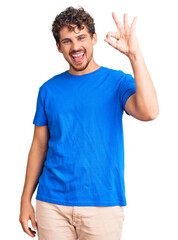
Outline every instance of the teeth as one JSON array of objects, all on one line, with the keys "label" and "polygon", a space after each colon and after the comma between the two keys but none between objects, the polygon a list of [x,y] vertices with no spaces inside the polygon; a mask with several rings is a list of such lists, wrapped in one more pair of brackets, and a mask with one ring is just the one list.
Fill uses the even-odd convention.
[{"label": "teeth", "polygon": [[81,54],[73,55],[71,56],[73,57],[78,57],[84,54],[85,53],[79,53]]}]

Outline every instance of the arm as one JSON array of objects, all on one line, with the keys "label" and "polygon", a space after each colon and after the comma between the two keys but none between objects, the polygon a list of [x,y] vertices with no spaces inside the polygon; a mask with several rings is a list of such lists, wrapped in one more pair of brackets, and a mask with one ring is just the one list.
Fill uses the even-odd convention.
[{"label": "arm", "polygon": [[48,148],[48,126],[36,126],[35,124],[34,135],[31,147],[28,158],[25,181],[23,190],[21,198],[21,200],[30,201],[38,183],[38,179],[41,173],[43,165],[46,155]]},{"label": "arm", "polygon": [[136,118],[140,120],[146,121],[155,119],[157,116],[159,112],[158,102],[156,92],[148,71],[142,54],[140,50],[134,55],[130,55],[129,58],[134,74],[135,83],[136,87],[136,93],[130,96],[126,102],[125,107],[126,111],[131,115]]},{"label": "arm", "polygon": [[38,180],[40,175],[42,171],[44,160],[45,160],[48,148],[48,139],[49,137],[48,126],[37,126],[35,125],[33,141],[31,146],[28,158],[25,181],[23,190],[21,198],[21,207],[20,212],[19,221],[21,224],[24,231],[32,237],[35,232],[28,228],[28,219],[31,219],[32,225],[34,229],[35,229],[36,224],[34,214],[34,210],[31,204],[31,199],[34,192],[38,183]]},{"label": "arm", "polygon": [[[136,16],[132,23],[130,29],[129,27],[127,18],[127,14],[124,14],[124,28],[121,24],[114,13],[112,15],[117,27],[117,32],[109,32],[106,37],[105,41],[107,42],[116,49],[126,55],[129,59],[133,70],[136,88],[136,93],[130,96],[126,102],[125,106],[125,110],[131,115],[136,118],[140,120],[147,121],[155,119],[159,113],[158,101],[154,87],[148,71],[141,51],[139,47],[138,41],[135,32],[135,26],[137,18]],[[109,38],[114,37],[117,41],[115,42]]]}]

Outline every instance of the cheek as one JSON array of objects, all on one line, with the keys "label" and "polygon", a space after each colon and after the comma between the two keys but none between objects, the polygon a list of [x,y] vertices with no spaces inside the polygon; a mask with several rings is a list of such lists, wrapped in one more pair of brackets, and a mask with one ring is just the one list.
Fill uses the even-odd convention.
[{"label": "cheek", "polygon": [[70,55],[69,54],[69,48],[65,47],[64,47],[61,49],[64,56]]},{"label": "cheek", "polygon": [[86,50],[88,52],[92,52],[93,50],[93,46],[91,42],[87,42],[89,43],[85,43],[83,46]]}]

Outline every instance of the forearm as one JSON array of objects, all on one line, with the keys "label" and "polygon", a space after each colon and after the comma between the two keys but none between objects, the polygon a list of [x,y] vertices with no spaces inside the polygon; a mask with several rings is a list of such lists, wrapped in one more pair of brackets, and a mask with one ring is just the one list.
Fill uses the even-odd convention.
[{"label": "forearm", "polygon": [[24,186],[21,198],[21,202],[23,200],[27,201],[31,201],[32,196],[36,188],[38,181],[40,175],[42,170],[44,161],[46,156],[47,150],[48,149],[43,149],[39,148],[36,144],[32,144],[32,146],[29,153],[26,171],[26,174]]},{"label": "forearm", "polygon": [[155,89],[145,63],[142,52],[139,50],[134,55],[130,56],[129,57],[130,62],[133,70],[136,87],[136,105],[137,111],[138,111],[142,114],[151,118],[153,118],[158,115],[159,110],[157,97]]}]

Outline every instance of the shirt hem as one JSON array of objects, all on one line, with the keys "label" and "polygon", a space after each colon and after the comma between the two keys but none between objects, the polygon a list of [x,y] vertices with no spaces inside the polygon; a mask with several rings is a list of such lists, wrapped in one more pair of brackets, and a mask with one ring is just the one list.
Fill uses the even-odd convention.
[{"label": "shirt hem", "polygon": [[134,94],[135,92],[136,94],[136,90],[135,89],[131,89],[128,93],[127,92],[123,100],[123,108],[125,111],[125,106],[126,102],[130,96]]},{"label": "shirt hem", "polygon": [[33,122],[34,125],[41,126],[45,126],[49,124],[46,122]]},{"label": "shirt hem", "polygon": [[90,200],[90,202],[84,201],[65,201],[53,199],[46,197],[38,195],[35,199],[38,200],[46,202],[60,205],[75,206],[125,206],[128,204],[124,201],[125,202],[120,201],[104,202],[99,202],[95,201],[91,202]]}]

